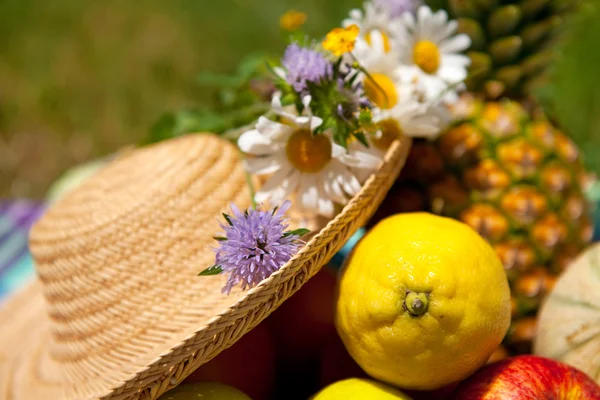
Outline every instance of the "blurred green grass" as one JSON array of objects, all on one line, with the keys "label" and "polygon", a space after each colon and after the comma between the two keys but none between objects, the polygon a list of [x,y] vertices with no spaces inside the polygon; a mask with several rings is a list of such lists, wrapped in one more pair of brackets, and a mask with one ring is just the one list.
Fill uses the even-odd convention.
[{"label": "blurred green grass", "polygon": [[284,45],[279,32],[279,16],[292,7],[310,14],[306,29],[312,34],[321,35],[344,18],[350,8],[359,5],[361,1],[281,0],[167,0],[64,0],[53,2],[38,0],[1,0],[0,5],[0,197],[13,196],[41,197],[54,178],[71,165],[115,150],[122,146],[142,141],[154,121],[165,111],[209,103],[214,93],[209,89],[195,85],[195,78],[200,71],[229,72],[244,57],[253,52],[280,52]]},{"label": "blurred green grass", "polygon": [[[361,0],[169,0],[62,0],[51,2],[40,0],[1,0],[0,5],[0,197],[26,197],[41,198],[52,181],[70,166],[114,151],[123,146],[144,141],[157,118],[167,111],[210,104],[215,93],[195,82],[200,71],[232,72],[240,60],[255,52],[280,53],[285,45],[280,36],[278,21],[281,14],[293,7],[309,14],[307,31],[318,38],[342,20],[351,8],[360,6]],[[597,72],[600,59],[600,18],[595,7],[586,11],[572,25],[574,29],[566,44],[559,47],[560,59],[556,66],[554,82],[542,93],[545,100],[552,104],[558,118],[567,131],[586,144],[588,159],[592,165],[600,167],[600,157],[593,155],[600,146],[600,76]],[[599,0],[587,0],[591,6]]]}]

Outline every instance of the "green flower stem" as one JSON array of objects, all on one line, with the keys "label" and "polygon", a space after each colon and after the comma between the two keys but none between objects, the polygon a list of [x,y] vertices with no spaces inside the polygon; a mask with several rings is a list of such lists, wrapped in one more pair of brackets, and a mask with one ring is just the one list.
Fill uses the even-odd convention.
[{"label": "green flower stem", "polygon": [[257,204],[255,198],[255,190],[250,173],[246,171],[245,176],[246,174],[246,180],[249,187],[251,199],[251,204],[253,209],[257,209]]},{"label": "green flower stem", "polygon": [[[255,198],[255,193],[256,193],[254,185],[252,181],[252,177],[250,173],[247,171],[245,171],[245,175],[247,184],[249,188],[251,199],[251,205],[253,209],[257,209],[257,204]],[[245,159],[245,155],[240,149],[240,155],[242,159]]]}]

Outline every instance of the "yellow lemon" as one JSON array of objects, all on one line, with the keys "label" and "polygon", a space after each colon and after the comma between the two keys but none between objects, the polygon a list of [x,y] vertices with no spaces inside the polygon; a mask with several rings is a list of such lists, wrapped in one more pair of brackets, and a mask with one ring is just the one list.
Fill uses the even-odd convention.
[{"label": "yellow lemon", "polygon": [[411,400],[411,398],[398,390],[382,383],[366,379],[352,378],[337,382],[328,386],[315,395],[311,400],[400,400]]},{"label": "yellow lemon", "polygon": [[510,291],[502,264],[491,247],[471,228],[458,221],[425,213],[397,214],[380,222],[358,243],[340,276],[336,309],[336,327],[349,353],[368,374],[377,379],[407,389],[432,390],[465,378],[482,366],[501,342],[510,324]]}]

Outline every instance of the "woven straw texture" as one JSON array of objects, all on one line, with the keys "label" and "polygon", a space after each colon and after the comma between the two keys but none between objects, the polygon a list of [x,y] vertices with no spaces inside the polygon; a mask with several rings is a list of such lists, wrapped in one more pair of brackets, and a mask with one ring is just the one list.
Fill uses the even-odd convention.
[{"label": "woven straw texture", "polygon": [[376,209],[402,168],[410,146],[410,139],[394,142],[380,170],[369,179],[359,194],[292,259],[279,271],[250,291],[234,291],[228,296],[221,294],[224,276],[196,277],[197,273],[213,262],[212,236],[219,232],[217,217],[233,203],[245,208],[249,203],[249,194],[237,148],[211,134],[191,135],[127,153],[102,170],[52,208],[32,230],[29,240],[40,279],[7,302],[0,311],[0,398],[8,400],[39,399],[154,399],[178,384],[195,369],[231,345],[265,318],[321,268]]}]

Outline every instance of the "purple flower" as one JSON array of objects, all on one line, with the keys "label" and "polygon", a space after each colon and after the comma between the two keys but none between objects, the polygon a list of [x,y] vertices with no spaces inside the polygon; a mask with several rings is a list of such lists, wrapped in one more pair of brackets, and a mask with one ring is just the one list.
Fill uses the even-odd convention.
[{"label": "purple flower", "polygon": [[400,17],[403,13],[408,12],[414,13],[419,6],[424,2],[420,0],[373,0],[374,5],[380,8],[384,9],[389,13],[392,18]]},{"label": "purple flower", "polygon": [[320,53],[314,50],[301,47],[296,44],[290,44],[287,48],[282,59],[282,66],[287,70],[286,78],[287,82],[292,85],[295,90],[300,93],[307,90],[307,82],[317,83],[324,79],[332,77],[333,68],[330,62]]},{"label": "purple flower", "polygon": [[233,287],[241,283],[242,289],[250,288],[255,286],[279,269],[296,254],[303,244],[299,237],[308,232],[307,230],[287,231],[289,224],[285,213],[292,204],[287,200],[279,209],[266,211],[250,209],[242,213],[235,205],[231,205],[232,216],[224,214],[227,223],[219,223],[224,232],[223,237],[215,238],[219,241],[220,247],[214,249],[216,254],[215,261],[215,267],[219,271],[229,274],[228,280],[221,292],[228,294]]}]

